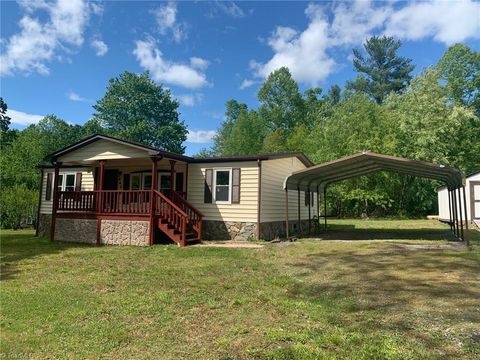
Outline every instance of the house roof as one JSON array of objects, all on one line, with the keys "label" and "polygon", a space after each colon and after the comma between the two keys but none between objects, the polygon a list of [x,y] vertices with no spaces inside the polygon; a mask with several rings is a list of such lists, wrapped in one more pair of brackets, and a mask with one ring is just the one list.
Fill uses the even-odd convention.
[{"label": "house roof", "polygon": [[100,140],[104,140],[132,147],[138,149],[146,151],[149,156],[162,156],[171,159],[192,163],[204,163],[227,162],[247,161],[266,160],[292,157],[296,157],[307,167],[314,165],[303,153],[299,152],[285,153],[267,154],[223,157],[195,158],[167,151],[135,142],[120,139],[105,135],[95,134],[50,154],[45,157],[46,161],[54,162],[60,157],[66,154],[74,151]]},{"label": "house roof", "polygon": [[306,167],[310,167],[314,165],[302,152],[289,152],[285,153],[264,154],[254,155],[235,156],[227,157],[216,157],[198,158],[194,158],[193,162],[198,163],[204,163],[227,162],[245,161],[268,160],[279,159],[284,158],[295,157],[299,159]]},{"label": "house roof", "polygon": [[397,157],[365,151],[363,152],[314,166],[306,169],[294,172],[287,177],[284,183],[284,189],[295,190],[299,189],[303,191],[312,190],[319,188],[323,188],[329,184],[350,178],[364,175],[383,170],[401,173],[438,180],[446,184],[450,190],[462,186],[465,182],[465,175],[458,169],[453,167],[398,157]]},{"label": "house roof", "polygon": [[124,145],[132,147],[137,149],[144,150],[151,156],[163,156],[169,158],[188,162],[192,160],[192,158],[187,156],[167,151],[135,142],[124,140],[109,136],[105,135],[96,134],[81,140],[78,142],[61,149],[51,154],[47,155],[45,159],[53,162],[60,157],[66,154],[86,146],[100,140],[105,140]]}]

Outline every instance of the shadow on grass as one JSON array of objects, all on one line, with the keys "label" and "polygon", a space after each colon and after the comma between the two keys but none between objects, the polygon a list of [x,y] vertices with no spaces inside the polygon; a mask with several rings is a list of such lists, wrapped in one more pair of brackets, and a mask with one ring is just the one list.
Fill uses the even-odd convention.
[{"label": "shadow on grass", "polygon": [[38,256],[53,254],[57,254],[67,249],[85,247],[91,247],[91,245],[85,244],[62,242],[52,242],[45,238],[35,237],[33,231],[27,231],[23,230],[17,231],[3,230],[0,237],[1,250],[0,263],[0,277],[1,281],[12,279],[19,272],[17,263],[24,260]]},{"label": "shadow on grass", "polygon": [[309,254],[296,262],[288,264],[296,269],[296,276],[303,280],[295,284],[291,293],[295,296],[299,295],[313,302],[321,302],[324,297],[335,298],[339,308],[339,312],[331,315],[333,320],[343,322],[353,322],[361,328],[393,332],[411,329],[417,329],[418,336],[423,336],[420,329],[426,326],[438,327],[440,332],[449,328],[460,329],[458,336],[464,341],[480,349],[480,340],[472,324],[480,324],[480,313],[478,309],[478,300],[480,296],[478,277],[480,266],[478,252],[458,251],[409,251],[399,245],[391,244],[382,248],[357,247],[351,250],[331,251]]}]

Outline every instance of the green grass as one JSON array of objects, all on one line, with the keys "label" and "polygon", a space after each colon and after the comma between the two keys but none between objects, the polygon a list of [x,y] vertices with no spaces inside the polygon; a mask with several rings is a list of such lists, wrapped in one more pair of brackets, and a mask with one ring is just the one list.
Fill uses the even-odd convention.
[{"label": "green grass", "polygon": [[[27,357],[37,359],[75,358],[104,359],[145,358],[239,359],[248,358],[273,359],[339,359],[478,358],[480,354],[479,308],[480,288],[480,253],[478,249],[411,251],[405,249],[404,244],[445,242],[448,238],[446,227],[433,222],[397,221],[375,223],[364,221],[353,223],[363,239],[363,226],[379,240],[383,231],[377,229],[384,224],[383,234],[400,233],[396,241],[323,241],[305,239],[292,243],[270,244],[261,249],[189,248],[183,250],[173,246],[157,245],[149,248],[105,246],[101,247],[51,242],[33,237],[30,231],[3,231],[1,241],[2,271],[0,333],[1,347],[0,356],[6,358]],[[425,234],[414,241],[402,227]],[[349,233],[353,222],[333,221],[332,226],[344,226]],[[435,235],[426,241],[428,230]],[[334,232],[327,234],[334,240]]]}]

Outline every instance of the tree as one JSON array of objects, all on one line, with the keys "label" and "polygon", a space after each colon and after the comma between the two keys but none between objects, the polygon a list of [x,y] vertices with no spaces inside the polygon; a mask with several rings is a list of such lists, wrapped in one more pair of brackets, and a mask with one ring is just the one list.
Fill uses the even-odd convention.
[{"label": "tree", "polygon": [[372,36],[364,45],[366,56],[358,49],[353,50],[354,59],[353,64],[355,69],[359,74],[354,82],[347,82],[347,88],[359,92],[363,93],[374,99],[377,103],[381,104],[389,93],[394,92],[398,93],[407,86],[411,78],[411,73],[415,67],[411,63],[412,60],[407,58],[398,56],[397,52],[401,45],[401,41],[391,37],[381,36],[383,37]]},{"label": "tree", "polygon": [[226,107],[225,118],[213,139],[212,153],[216,155],[224,155],[232,152],[227,148],[227,144],[231,135],[232,129],[240,114],[248,112],[248,108],[246,104],[240,103],[233,99],[226,102]]},{"label": "tree", "polygon": [[156,84],[150,79],[148,71],[139,75],[126,71],[116,78],[110,80],[104,97],[94,105],[95,113],[94,118],[114,136],[179,153],[184,153],[185,147],[181,144],[186,140],[187,128],[179,118],[178,108],[180,103],[172,98],[171,92]]},{"label": "tree", "polygon": [[11,118],[8,116],[6,114],[8,108],[2,97],[0,97],[0,131],[3,133],[7,131],[9,127]]},{"label": "tree", "polygon": [[35,221],[35,217],[37,209],[38,199],[38,193],[34,190],[27,189],[27,187],[23,185],[15,185],[15,186],[2,189],[0,196],[0,226],[3,228],[19,229],[22,224],[30,224]]},{"label": "tree", "polygon": [[455,44],[447,49],[437,66],[442,79],[446,83],[447,95],[449,99],[457,104],[473,108],[477,115],[480,115],[480,52],[472,51],[468,46],[461,44]]},{"label": "tree", "polygon": [[304,101],[297,85],[290,72],[287,67],[283,67],[270,74],[258,92],[258,98],[261,104],[259,111],[260,116],[265,120],[271,130],[279,129],[288,130],[294,127],[305,120],[304,116],[305,106]]},{"label": "tree", "polygon": [[261,151],[266,129],[262,120],[256,111],[241,111],[238,116],[237,120],[233,124],[230,136],[226,140],[224,146],[224,153],[221,155],[250,155],[257,154]]}]

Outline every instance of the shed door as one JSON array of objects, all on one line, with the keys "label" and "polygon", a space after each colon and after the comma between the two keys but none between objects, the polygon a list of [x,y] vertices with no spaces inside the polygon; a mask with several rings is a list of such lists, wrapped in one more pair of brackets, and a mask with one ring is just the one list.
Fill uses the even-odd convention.
[{"label": "shed door", "polygon": [[472,219],[476,220],[480,219],[480,182],[478,181],[471,181],[470,184],[471,209]]}]

